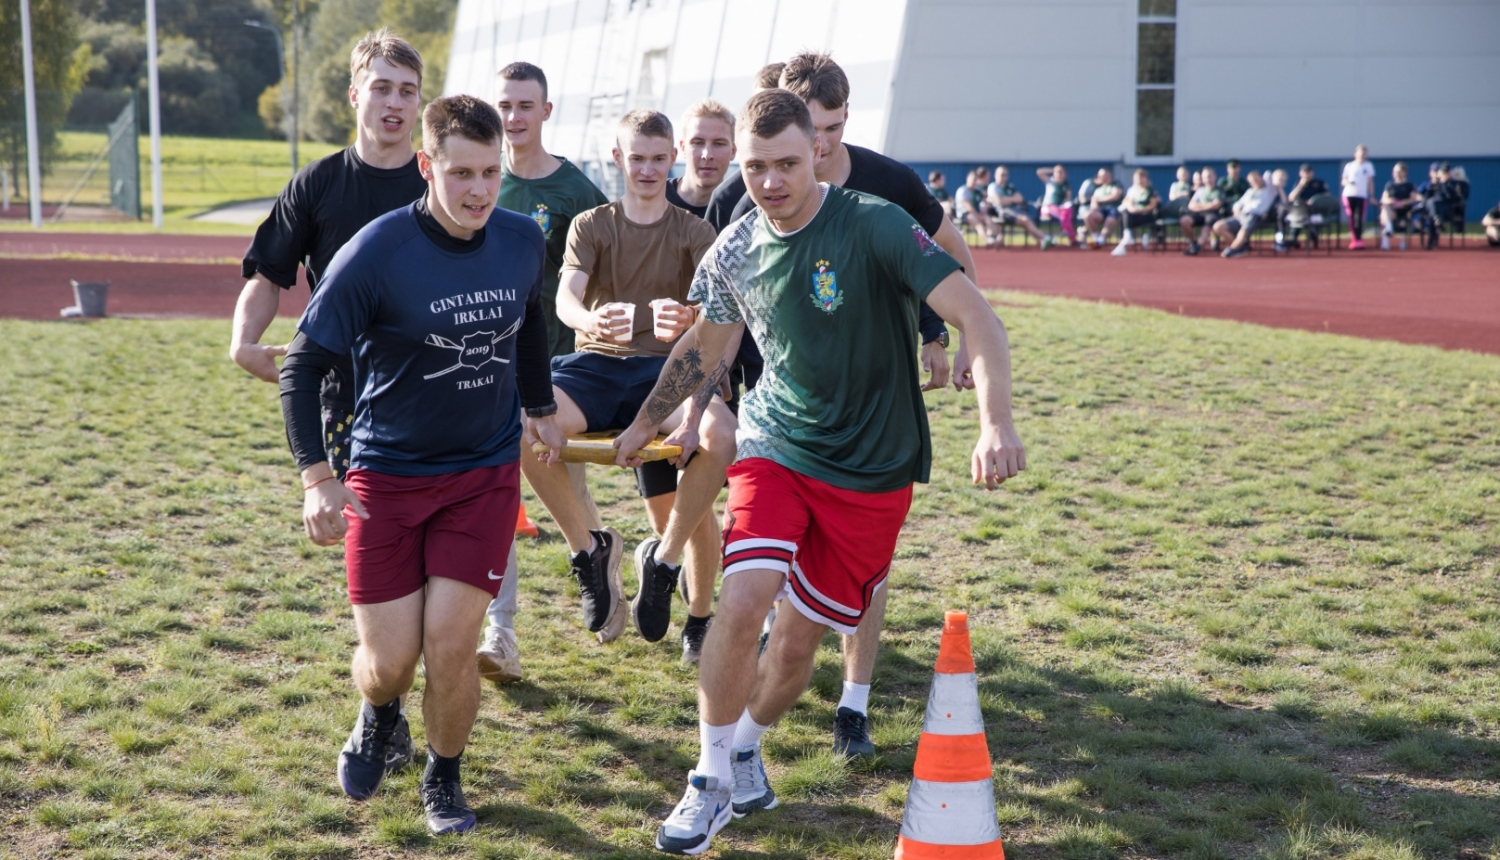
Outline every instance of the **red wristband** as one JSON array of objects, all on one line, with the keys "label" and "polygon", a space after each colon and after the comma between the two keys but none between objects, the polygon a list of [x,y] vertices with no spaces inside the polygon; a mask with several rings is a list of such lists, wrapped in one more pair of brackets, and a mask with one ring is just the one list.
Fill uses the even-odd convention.
[{"label": "red wristband", "polygon": [[305,492],[310,490],[318,485],[327,481],[334,480],[336,476],[332,475],[320,479],[304,486],[304,490]]}]

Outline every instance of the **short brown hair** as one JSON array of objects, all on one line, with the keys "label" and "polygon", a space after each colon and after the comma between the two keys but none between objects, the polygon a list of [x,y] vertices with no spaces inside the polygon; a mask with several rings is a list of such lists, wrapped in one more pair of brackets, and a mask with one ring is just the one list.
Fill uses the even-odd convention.
[{"label": "short brown hair", "polygon": [[362,73],[369,70],[375,60],[382,59],[394,65],[406,67],[417,73],[419,88],[422,80],[424,65],[420,54],[411,44],[395,35],[385,27],[368,33],[356,43],[350,54],[350,86],[358,86]]},{"label": "short brown hair", "polygon": [[765,65],[757,73],[755,77],[755,86],[760,89],[770,89],[778,87],[786,63],[778,62]]},{"label": "short brown hair", "polygon": [[684,130],[691,120],[699,118],[713,118],[721,120],[729,125],[732,138],[736,121],[735,115],[724,105],[716,100],[710,98],[699,101],[690,106],[684,113],[680,121]]},{"label": "short brown hair", "polygon": [[672,124],[666,115],[658,111],[643,109],[629,111],[620,121],[618,131],[620,135],[640,136],[662,138],[675,143]]},{"label": "short brown hair", "polygon": [[503,138],[503,125],[498,111],[488,103],[470,95],[455,95],[433,99],[423,112],[423,150],[429,158],[434,158],[440,153],[447,138],[456,134],[477,143],[497,143]]},{"label": "short brown hair", "polygon": [[843,107],[848,101],[850,90],[849,82],[843,70],[827,54],[806,52],[794,57],[787,63],[780,80],[780,86],[790,91],[805,101],[816,101],[823,109],[831,110]]},{"label": "short brown hair", "polygon": [[544,102],[547,100],[548,84],[546,76],[541,68],[531,63],[523,61],[515,61],[498,70],[497,78],[502,80],[517,81],[533,81],[539,83],[542,90],[542,98]]},{"label": "short brown hair", "polygon": [[774,138],[793,125],[802,130],[810,139],[817,135],[807,105],[794,94],[783,89],[766,89],[757,93],[750,98],[742,109],[740,117],[742,128],[755,137],[766,139]]}]

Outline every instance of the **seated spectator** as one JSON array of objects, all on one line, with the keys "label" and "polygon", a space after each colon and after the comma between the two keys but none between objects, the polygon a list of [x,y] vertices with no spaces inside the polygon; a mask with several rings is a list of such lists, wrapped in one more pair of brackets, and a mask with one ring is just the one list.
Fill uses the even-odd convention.
[{"label": "seated spectator", "polygon": [[1274,223],[1277,227],[1275,236],[1273,249],[1278,253],[1285,253],[1288,249],[1284,242],[1285,236],[1283,227],[1290,204],[1285,187],[1289,177],[1285,170],[1279,168],[1268,172],[1264,176],[1268,186],[1275,194],[1275,199],[1269,217],[1274,218]]},{"label": "seated spectator", "polygon": [[[1382,233],[1380,248],[1384,251],[1390,250],[1390,240],[1398,223],[1409,222],[1412,213],[1418,206],[1422,199],[1415,187],[1408,179],[1408,168],[1404,162],[1397,162],[1393,168],[1392,178],[1385,186],[1380,200]],[[1406,240],[1404,236],[1399,241],[1400,250],[1406,250]]]},{"label": "seated spectator", "polygon": [[1082,182],[1075,199],[1075,211],[1076,240],[1079,245],[1085,245],[1087,238],[1087,228],[1085,222],[1092,207],[1092,196],[1096,186],[1095,177],[1089,177]]},{"label": "seated spectator", "polygon": [[1287,235],[1284,240],[1288,246],[1293,248],[1300,247],[1299,235],[1302,229],[1307,229],[1310,243],[1316,248],[1318,241],[1317,225],[1310,224],[1307,204],[1310,199],[1319,194],[1328,194],[1328,187],[1325,182],[1317,177],[1311,164],[1303,163],[1299,170],[1299,181],[1287,195],[1288,208],[1284,218]]},{"label": "seated spectator", "polygon": [[1241,162],[1237,159],[1229,159],[1226,163],[1226,176],[1218,181],[1217,186],[1221,192],[1222,204],[1221,214],[1227,216],[1231,213],[1233,205],[1251,187],[1243,176]]},{"label": "seated spectator", "polygon": [[1455,186],[1464,205],[1467,203],[1470,193],[1470,184],[1467,178],[1466,172],[1463,166],[1459,165],[1451,167],[1450,174],[1450,180]]},{"label": "seated spectator", "polygon": [[991,247],[999,236],[997,227],[984,210],[984,188],[979,171],[973,170],[967,174],[965,185],[959,188],[955,196],[955,216],[959,223],[973,227],[984,247]]},{"label": "seated spectator", "polygon": [[1143,250],[1149,247],[1150,235],[1149,228],[1153,225],[1160,210],[1161,199],[1151,183],[1148,171],[1142,167],[1134,171],[1132,187],[1124,194],[1120,209],[1123,220],[1122,242],[1111,252],[1115,256],[1125,256],[1133,240],[1135,230],[1146,229],[1141,241]]},{"label": "seated spectator", "polygon": [[1173,200],[1184,198],[1190,198],[1192,193],[1196,188],[1196,176],[1189,182],[1189,168],[1185,165],[1180,165],[1176,172],[1176,180],[1170,185],[1168,199]]},{"label": "seated spectator", "polygon": [[1124,189],[1115,182],[1111,171],[1107,168],[1100,168],[1094,180],[1095,184],[1090,197],[1090,207],[1085,216],[1085,228],[1088,233],[1088,243],[1090,248],[1101,247],[1107,242],[1108,237],[1120,223],[1119,205],[1124,196]]},{"label": "seated spectator", "polygon": [[1437,164],[1423,201],[1427,210],[1426,222],[1428,235],[1427,246],[1429,250],[1437,247],[1441,227],[1450,220],[1462,205],[1461,188],[1451,180],[1450,166],[1446,161]]},{"label": "seated spectator", "polygon": [[1489,247],[1500,247],[1500,202],[1483,216],[1482,222]]},{"label": "seated spectator", "polygon": [[994,180],[987,189],[987,200],[996,213],[996,220],[1002,224],[1015,224],[1037,241],[1044,249],[1050,245],[1051,239],[1036,227],[1031,220],[1024,196],[1009,181],[1008,168],[1002,165],[995,168]]},{"label": "seated spectator", "polygon": [[942,206],[946,217],[953,219],[954,215],[952,198],[946,189],[946,182],[945,175],[940,171],[933,170],[929,173],[927,188],[929,192]]},{"label": "seated spectator", "polygon": [[[1216,184],[1216,173],[1212,167],[1204,167],[1201,172],[1202,182],[1187,204],[1187,210],[1180,219],[1180,224],[1183,234],[1188,238],[1188,246],[1184,251],[1184,255],[1195,256],[1200,252],[1200,244],[1209,242],[1212,229],[1219,218],[1222,210],[1222,192]],[[1195,227],[1200,231],[1195,238]]]},{"label": "seated spectator", "polygon": [[1228,258],[1240,256],[1246,253],[1245,247],[1254,231],[1266,217],[1278,199],[1276,189],[1269,187],[1261,173],[1252,170],[1248,172],[1247,177],[1250,188],[1233,204],[1231,217],[1218,221],[1214,226],[1214,232],[1222,239],[1231,240],[1230,246],[1223,251],[1222,256]]},{"label": "seated spectator", "polygon": [[1038,168],[1037,177],[1045,184],[1040,213],[1042,217],[1056,220],[1060,226],[1062,234],[1070,244],[1074,244],[1074,201],[1072,191],[1068,184],[1066,168],[1061,163],[1051,168]]}]

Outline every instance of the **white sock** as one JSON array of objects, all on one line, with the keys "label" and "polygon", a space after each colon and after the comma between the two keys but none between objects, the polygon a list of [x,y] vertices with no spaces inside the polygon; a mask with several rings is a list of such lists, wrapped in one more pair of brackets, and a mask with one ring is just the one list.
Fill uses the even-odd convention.
[{"label": "white sock", "polygon": [[1133,231],[1129,228],[1123,229],[1122,238],[1122,243],[1128,246],[1130,244],[1134,241],[1133,236]]},{"label": "white sock", "polygon": [[867,684],[857,684],[844,680],[842,695],[837,707],[842,708],[846,707],[861,713],[867,713],[869,695],[871,686]]},{"label": "white sock", "polygon": [[758,747],[762,736],[770,727],[761,725],[754,721],[747,707],[742,715],[735,728],[733,743],[733,749],[746,749]]},{"label": "white sock", "polygon": [[731,761],[731,746],[736,730],[736,725],[711,726],[700,720],[700,757],[695,770],[701,775],[717,777],[722,783],[726,783],[732,778]]},{"label": "white sock", "polygon": [[663,551],[664,543],[659,542],[653,554],[654,560],[659,564],[674,568],[678,567],[680,563],[668,561],[663,555]]}]

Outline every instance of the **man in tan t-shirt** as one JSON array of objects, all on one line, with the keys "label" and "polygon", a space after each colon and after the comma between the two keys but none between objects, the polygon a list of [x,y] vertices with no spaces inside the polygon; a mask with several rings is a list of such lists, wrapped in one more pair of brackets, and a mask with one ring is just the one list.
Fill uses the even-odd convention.
[{"label": "man in tan t-shirt", "polygon": [[[630,425],[654,386],[675,340],[694,323],[695,310],[684,303],[697,264],[717,236],[707,222],[668,203],[664,188],[676,157],[670,120],[658,112],[639,110],[626,115],[619,126],[614,158],[627,179],[622,200],[581,213],[570,226],[557,303],[559,320],[575,330],[576,354],[553,358],[552,375],[559,427],[567,434],[624,429]],[[681,571],[658,557],[680,558],[686,548],[691,598],[689,629],[684,630],[684,657],[692,660],[706,630],[719,558],[717,533],[711,510],[735,454],[735,417],[715,394],[718,380],[706,378],[690,402],[662,422],[661,429],[669,432],[688,424],[697,429],[697,439],[684,427],[684,458],[640,469],[639,479],[654,529],[662,538],[644,541],[635,553],[640,589],[632,604],[631,619],[647,641],[661,640],[669,626],[671,597]],[[564,534],[581,591],[585,625],[605,643],[620,635],[625,622],[620,570],[621,538],[613,528],[589,530],[561,464],[549,467],[534,457],[522,457],[522,471]]]}]

